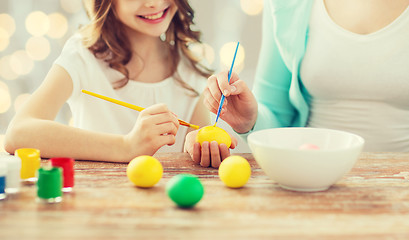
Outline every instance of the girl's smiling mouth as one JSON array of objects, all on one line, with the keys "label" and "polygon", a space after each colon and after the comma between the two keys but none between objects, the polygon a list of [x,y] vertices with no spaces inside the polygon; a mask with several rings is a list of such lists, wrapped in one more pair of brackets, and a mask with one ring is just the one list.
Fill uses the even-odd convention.
[{"label": "girl's smiling mouth", "polygon": [[154,14],[146,15],[138,15],[138,17],[147,22],[154,23],[159,22],[166,17],[166,15],[169,9],[169,7],[162,11]]}]

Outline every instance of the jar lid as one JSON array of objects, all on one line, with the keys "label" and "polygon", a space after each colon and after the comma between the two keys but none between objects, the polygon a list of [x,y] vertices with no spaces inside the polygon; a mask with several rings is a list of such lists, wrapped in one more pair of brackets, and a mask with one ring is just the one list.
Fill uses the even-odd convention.
[{"label": "jar lid", "polygon": [[22,168],[21,167],[21,159],[19,157],[12,155],[0,155],[0,162],[3,162],[7,164],[8,169],[13,170]]},{"label": "jar lid", "polygon": [[0,162],[0,177],[2,177],[6,175],[7,173],[7,164],[4,162]]},{"label": "jar lid", "polygon": [[35,148],[20,148],[15,151],[15,155],[21,158],[22,160],[27,159],[36,159],[40,158],[40,150]]}]

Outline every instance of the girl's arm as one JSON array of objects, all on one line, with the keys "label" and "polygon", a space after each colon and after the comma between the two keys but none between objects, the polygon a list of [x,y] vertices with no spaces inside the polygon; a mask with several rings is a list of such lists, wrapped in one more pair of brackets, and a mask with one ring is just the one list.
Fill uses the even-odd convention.
[{"label": "girl's arm", "polygon": [[[9,153],[14,153],[15,149],[26,147],[39,149],[43,158],[58,157],[71,157],[75,159],[121,162],[129,162],[133,157],[143,154],[152,154],[161,146],[167,144],[173,144],[178,126],[177,118],[170,113],[165,106],[157,106],[152,109],[148,108],[140,114],[138,121],[131,133],[125,136],[88,131],[68,126],[54,121],[59,111],[72,93],[73,87],[71,79],[68,73],[60,66],[54,65],[39,88],[35,91],[26,103],[19,110],[11,122],[6,133],[5,148]],[[162,130],[170,134],[161,135],[158,132]],[[153,124],[161,126],[155,129],[149,126]]]}]

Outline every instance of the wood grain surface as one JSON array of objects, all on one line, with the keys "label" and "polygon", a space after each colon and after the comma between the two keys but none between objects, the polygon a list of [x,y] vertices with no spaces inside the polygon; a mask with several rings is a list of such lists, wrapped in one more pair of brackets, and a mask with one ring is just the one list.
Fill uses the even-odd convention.
[{"label": "wood grain surface", "polygon": [[[34,185],[23,185],[19,194],[8,196],[6,200],[0,201],[0,239],[96,239],[101,240],[110,239],[362,239],[409,239],[409,153],[362,153],[354,168],[341,180],[325,192],[303,193],[284,190],[266,176],[256,163],[251,154],[238,154],[249,160],[252,167],[252,177],[244,187],[239,189],[226,188],[219,179],[217,170],[193,165],[188,154],[171,153],[154,155],[162,162],[164,169],[164,176],[157,185],[150,189],[136,188],[126,177],[126,164],[79,161],[75,162],[75,186],[73,192],[64,194],[63,202],[56,204],[43,204],[36,202],[36,189]],[[167,196],[165,190],[166,184],[170,178],[181,173],[191,173],[199,176],[205,188],[204,198],[193,209],[179,209]]]}]

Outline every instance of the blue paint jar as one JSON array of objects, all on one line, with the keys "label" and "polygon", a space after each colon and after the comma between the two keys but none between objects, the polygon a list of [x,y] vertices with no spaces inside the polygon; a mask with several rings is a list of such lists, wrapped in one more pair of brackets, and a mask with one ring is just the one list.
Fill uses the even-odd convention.
[{"label": "blue paint jar", "polygon": [[6,182],[7,168],[7,164],[3,162],[0,162],[0,200],[5,199],[6,197],[5,189],[6,187]]}]

